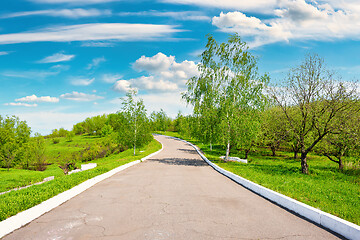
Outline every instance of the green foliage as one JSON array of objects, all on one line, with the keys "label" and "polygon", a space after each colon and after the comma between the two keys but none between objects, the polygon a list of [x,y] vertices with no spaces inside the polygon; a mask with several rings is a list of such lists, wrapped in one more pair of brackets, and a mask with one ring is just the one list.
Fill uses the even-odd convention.
[{"label": "green foliage", "polygon": [[158,112],[152,112],[150,116],[151,122],[151,127],[153,131],[168,131],[172,123],[172,122],[171,118],[167,116],[163,109],[162,109]]},{"label": "green foliage", "polygon": [[101,130],[101,137],[104,137],[109,135],[113,133],[113,127],[107,124],[103,126]]},{"label": "green foliage", "polygon": [[337,80],[335,75],[325,68],[324,60],[317,55],[308,55],[300,66],[291,70],[289,73],[286,84],[280,88],[273,88],[271,94],[274,100],[283,111],[288,122],[289,129],[292,133],[298,144],[301,152],[301,163],[302,171],[305,175],[309,172],[306,158],[308,153],[327,135],[336,133],[341,126],[340,122],[337,122],[337,117],[346,118],[350,116],[355,112],[359,111],[359,104],[355,104],[360,100],[356,84],[346,84]]},{"label": "green foliage", "polygon": [[52,143],[54,144],[58,144],[60,142],[60,138],[52,138]]},{"label": "green foliage", "polygon": [[43,137],[39,135],[34,136],[36,137],[31,138],[31,140],[25,145],[26,151],[24,155],[24,159],[22,162],[22,167],[25,169],[40,171],[44,171],[47,167],[46,160],[45,151],[46,153],[46,147],[44,137]]},{"label": "green foliage", "polygon": [[141,147],[151,141],[152,137],[150,130],[150,125],[149,121],[147,117],[146,110],[142,99],[136,100],[137,91],[131,90],[126,94],[126,98],[123,99],[123,106],[122,111],[118,113],[118,120],[122,122],[118,124],[118,128],[117,130],[119,142],[120,144],[129,148],[132,147],[134,151],[133,153],[135,156],[136,147]]},{"label": "green foliage", "polygon": [[218,44],[213,37],[209,35],[205,51],[201,55],[201,62],[199,65],[200,76],[196,76],[188,80],[187,84],[188,88],[183,97],[190,104],[194,106],[194,115],[199,118],[197,125],[201,128],[194,132],[197,138],[201,139],[208,143],[220,143],[227,146],[226,157],[227,160],[231,146],[242,148],[247,152],[249,151],[256,140],[259,130],[260,124],[257,116],[261,110],[265,107],[266,102],[266,98],[263,91],[269,80],[268,75],[259,76],[258,71],[256,58],[249,52],[246,43],[236,34],[229,37],[228,42]]},{"label": "green foliage", "polygon": [[72,131],[68,131],[66,134],[66,139],[69,143],[70,142],[72,141],[74,136],[75,136],[75,133]]},{"label": "green foliage", "polygon": [[0,166],[3,167],[9,168],[19,164],[22,158],[23,151],[25,151],[24,146],[29,140],[31,131],[29,126],[27,125],[25,121],[20,121],[18,117],[13,116],[4,118],[0,116]]}]

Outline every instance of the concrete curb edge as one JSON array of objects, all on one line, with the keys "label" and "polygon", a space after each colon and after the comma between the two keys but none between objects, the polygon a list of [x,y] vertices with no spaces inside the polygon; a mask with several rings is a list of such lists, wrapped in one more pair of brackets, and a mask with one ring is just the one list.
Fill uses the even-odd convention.
[{"label": "concrete curb edge", "polygon": [[250,181],[224,169],[215,164],[210,161],[203,155],[198,147],[191,143],[185,140],[174,137],[170,137],[176,139],[177,139],[186,143],[193,147],[205,162],[206,162],[215,170],[236,182],[245,187],[269,200],[289,210],[294,212],[307,219],[345,237],[349,239],[360,240],[360,226],[315,208],[269,189]]},{"label": "concrete curb edge", "polygon": [[145,157],[140,160],[136,160],[123,165],[113,169],[107,172],[85,181],[74,187],[51,198],[29,209],[23,211],[11,217],[0,222],[0,238],[4,237],[4,236],[29,223],[44,214],[48,212],[67,201],[88,189],[98,183],[110,177],[119,172],[124,170],[145,160],[155,155],[163,150],[163,143],[162,148],[156,152],[152,153]]}]

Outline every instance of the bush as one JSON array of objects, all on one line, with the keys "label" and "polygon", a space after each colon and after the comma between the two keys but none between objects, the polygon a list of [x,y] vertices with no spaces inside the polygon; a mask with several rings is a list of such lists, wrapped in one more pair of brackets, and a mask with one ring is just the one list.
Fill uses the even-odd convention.
[{"label": "bush", "polygon": [[58,138],[53,138],[52,140],[53,144],[58,144],[60,141],[60,139]]}]

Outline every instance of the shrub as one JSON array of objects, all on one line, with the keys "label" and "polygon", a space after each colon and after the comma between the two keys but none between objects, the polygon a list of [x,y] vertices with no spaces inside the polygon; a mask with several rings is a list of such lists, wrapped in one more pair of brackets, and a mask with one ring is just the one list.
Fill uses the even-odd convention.
[{"label": "shrub", "polygon": [[53,144],[56,144],[60,142],[60,139],[58,138],[53,138],[52,140]]}]

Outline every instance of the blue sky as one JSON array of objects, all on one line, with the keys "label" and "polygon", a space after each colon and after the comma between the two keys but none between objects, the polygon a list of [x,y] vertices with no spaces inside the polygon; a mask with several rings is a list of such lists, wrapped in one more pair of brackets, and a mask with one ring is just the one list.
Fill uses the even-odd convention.
[{"label": "blue sky", "polygon": [[28,122],[34,132],[49,134],[52,129],[63,127],[71,129],[72,125],[90,116],[119,111],[121,107],[121,98],[130,87],[137,88],[149,111],[158,111],[161,107],[173,118],[179,110],[186,114],[192,112],[181,100],[180,93],[184,91],[186,80],[197,73],[198,54],[202,51],[206,41],[206,34],[212,33],[218,41],[225,41],[229,33],[237,32],[249,45],[253,54],[259,57],[259,70],[270,74],[272,83],[281,83],[287,71],[300,63],[306,53],[316,53],[325,58],[327,65],[338,72],[344,81],[354,81],[360,73],[360,3],[356,0],[339,1],[335,0],[304,1],[300,0],[152,0],[1,0],[0,8],[0,115],[16,115]]}]

